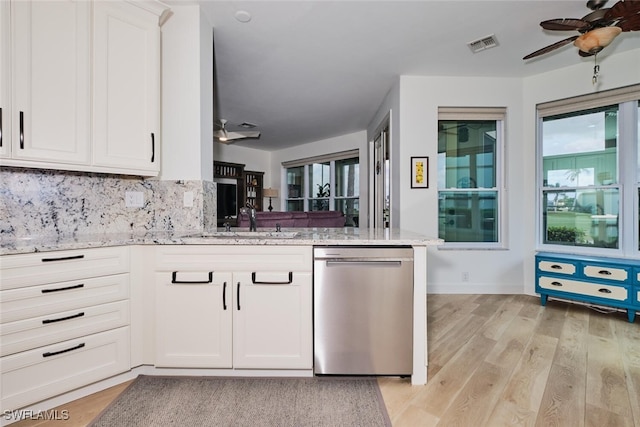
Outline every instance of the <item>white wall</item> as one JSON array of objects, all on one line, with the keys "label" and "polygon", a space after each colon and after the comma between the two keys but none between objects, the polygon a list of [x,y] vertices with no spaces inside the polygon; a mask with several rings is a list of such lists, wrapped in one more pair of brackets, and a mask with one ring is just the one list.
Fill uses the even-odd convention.
[{"label": "white wall", "polygon": [[212,180],[213,172],[212,155],[213,131],[213,28],[196,5],[172,6],[173,14],[162,28],[162,149],[161,180]]},{"label": "white wall", "polygon": [[[271,187],[279,189],[281,197],[277,199],[273,199],[273,205],[275,210],[284,210],[283,205],[283,190],[281,181],[282,177],[282,162],[295,160],[343,151],[357,149],[359,150],[360,164],[363,165],[367,158],[367,138],[365,130],[336,137],[277,151],[271,152]],[[360,166],[360,217],[367,218],[367,206],[368,202],[367,191],[367,168]]]}]

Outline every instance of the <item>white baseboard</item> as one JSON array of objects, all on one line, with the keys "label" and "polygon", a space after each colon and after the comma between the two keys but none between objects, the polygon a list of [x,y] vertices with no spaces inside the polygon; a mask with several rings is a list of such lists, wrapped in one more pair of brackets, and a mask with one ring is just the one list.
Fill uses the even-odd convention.
[{"label": "white baseboard", "polygon": [[507,285],[503,284],[487,283],[427,283],[427,294],[524,294],[524,288],[522,284]]}]

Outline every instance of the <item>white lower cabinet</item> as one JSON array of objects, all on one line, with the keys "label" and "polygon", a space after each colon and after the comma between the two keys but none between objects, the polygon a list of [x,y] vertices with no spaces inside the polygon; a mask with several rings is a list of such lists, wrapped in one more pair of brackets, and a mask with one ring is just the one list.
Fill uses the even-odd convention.
[{"label": "white lower cabinet", "polygon": [[186,367],[238,369],[312,369],[312,255],[310,247],[292,246],[214,246],[178,246],[158,248],[156,274],[156,367]]},{"label": "white lower cabinet", "polygon": [[9,255],[0,257],[0,360],[0,406],[5,410],[14,410],[121,373],[130,369],[130,351],[129,250],[125,247],[113,247],[40,253]]}]

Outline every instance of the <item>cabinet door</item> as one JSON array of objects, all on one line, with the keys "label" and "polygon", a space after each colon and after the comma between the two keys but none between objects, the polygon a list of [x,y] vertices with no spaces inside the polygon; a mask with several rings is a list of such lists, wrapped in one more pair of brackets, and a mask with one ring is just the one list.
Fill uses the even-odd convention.
[{"label": "cabinet door", "polygon": [[302,273],[293,272],[289,283],[289,272],[254,273],[234,273],[234,315],[233,358],[234,368],[275,369],[312,369],[312,312],[311,308],[312,278],[310,272]]},{"label": "cabinet door", "polygon": [[232,368],[232,324],[232,306],[231,273],[210,273],[205,271],[180,272],[167,272],[156,273],[156,367],[208,368]]},{"label": "cabinet door", "polygon": [[12,60],[13,99],[12,106],[12,156],[17,159],[76,164],[88,164],[90,155],[90,2],[65,0],[53,2],[33,1],[14,1],[10,3],[13,53]]},{"label": "cabinet door", "polygon": [[132,171],[153,171],[148,175],[155,175],[159,170],[159,81],[160,67],[159,63],[160,35],[158,16],[130,3],[120,2],[95,2],[94,7],[94,128],[93,132],[94,146],[93,165]]},{"label": "cabinet door", "polygon": [[10,33],[10,10],[8,1],[0,1],[0,158],[6,158],[10,157],[11,151],[11,95],[10,91],[11,87],[10,74],[10,57],[11,47],[10,42],[11,38]]}]

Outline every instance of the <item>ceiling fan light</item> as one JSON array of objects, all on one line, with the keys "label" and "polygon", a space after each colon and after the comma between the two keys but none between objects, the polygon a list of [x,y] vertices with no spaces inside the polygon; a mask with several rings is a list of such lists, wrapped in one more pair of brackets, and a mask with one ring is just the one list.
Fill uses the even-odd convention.
[{"label": "ceiling fan light", "polygon": [[622,32],[622,28],[615,26],[597,28],[583,34],[574,41],[574,45],[582,51],[586,53],[597,53],[612,42],[615,38],[618,35]]}]

